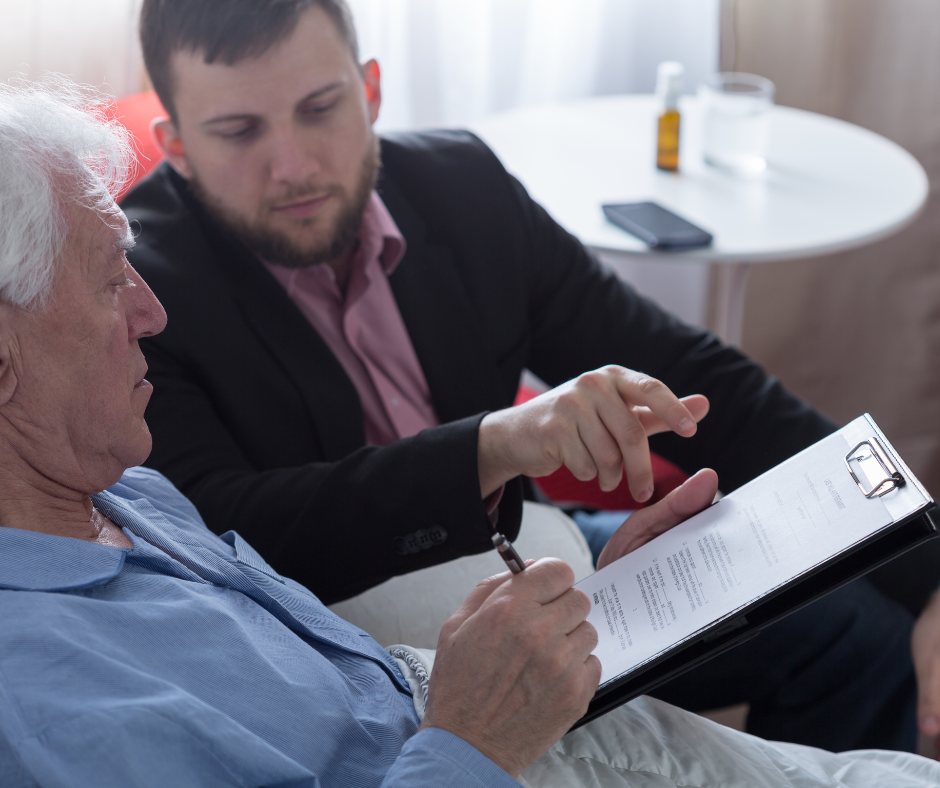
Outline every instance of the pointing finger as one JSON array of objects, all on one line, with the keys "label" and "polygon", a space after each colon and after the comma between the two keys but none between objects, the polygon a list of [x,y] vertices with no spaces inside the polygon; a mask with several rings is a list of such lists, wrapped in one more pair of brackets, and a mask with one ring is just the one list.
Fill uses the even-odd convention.
[{"label": "pointing finger", "polygon": [[[657,434],[663,432],[672,431],[672,427],[647,407],[635,407],[634,411],[637,417],[643,425],[647,435]],[[708,413],[710,406],[708,399],[702,395],[691,395],[683,398],[679,401],[684,405],[692,416],[697,425]],[[680,433],[685,437],[691,437],[697,428],[691,433]]]},{"label": "pointing finger", "polygon": [[696,420],[683,402],[661,381],[633,370],[622,369],[614,378],[619,393],[624,402],[632,406],[645,406],[665,423],[669,429],[685,437],[691,436],[695,432]]}]

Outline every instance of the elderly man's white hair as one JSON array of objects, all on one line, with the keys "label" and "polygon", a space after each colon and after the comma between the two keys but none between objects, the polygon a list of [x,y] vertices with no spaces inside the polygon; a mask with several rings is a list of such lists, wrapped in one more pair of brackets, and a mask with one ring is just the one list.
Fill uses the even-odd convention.
[{"label": "elderly man's white hair", "polygon": [[78,85],[61,76],[53,75],[32,83],[20,78],[0,85],[0,300],[23,308],[42,305],[51,293],[55,260],[62,250],[68,229],[67,207],[70,200],[91,208],[106,208],[126,181],[135,157],[126,128],[107,118],[106,108],[114,99],[88,87]]}]

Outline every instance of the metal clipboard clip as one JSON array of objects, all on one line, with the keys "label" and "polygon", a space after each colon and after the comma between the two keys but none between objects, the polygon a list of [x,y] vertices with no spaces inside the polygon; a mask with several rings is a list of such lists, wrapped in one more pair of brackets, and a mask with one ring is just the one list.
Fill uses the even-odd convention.
[{"label": "metal clipboard clip", "polygon": [[[846,455],[845,460],[846,466],[850,474],[862,492],[867,498],[880,497],[893,490],[901,488],[907,483],[889,458],[886,451],[876,438],[872,437],[868,440],[861,442]],[[866,487],[860,479],[860,475],[871,485]],[[862,473],[857,474],[853,468],[853,463]],[[873,473],[868,473],[865,468],[874,468]],[[872,485],[870,479],[880,479]]]}]

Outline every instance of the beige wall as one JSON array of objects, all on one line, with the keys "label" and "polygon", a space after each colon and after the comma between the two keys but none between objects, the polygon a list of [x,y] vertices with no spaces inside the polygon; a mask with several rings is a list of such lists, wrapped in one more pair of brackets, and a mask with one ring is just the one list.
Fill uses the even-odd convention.
[{"label": "beige wall", "polygon": [[748,284],[743,348],[793,389],[841,423],[869,410],[933,494],[940,495],[940,200],[936,194],[940,176],[940,1],[920,0],[737,0],[733,10],[734,38],[724,42],[723,64],[769,77],[778,85],[778,103],[828,114],[866,127],[899,143],[917,157],[927,171],[932,190],[925,211],[915,224],[891,239],[854,252],[802,261],[755,266]]}]

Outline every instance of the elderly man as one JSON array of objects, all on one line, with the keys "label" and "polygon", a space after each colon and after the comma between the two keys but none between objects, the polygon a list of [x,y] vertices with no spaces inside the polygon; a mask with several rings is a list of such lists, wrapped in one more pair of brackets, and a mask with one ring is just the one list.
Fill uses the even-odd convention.
[{"label": "elderly man", "polygon": [[[425,704],[411,699],[419,678],[361,631],[336,618],[305,588],[280,576],[235,532],[213,535],[186,499],[156,471],[131,468],[146,459],[152,442],[143,416],[151,391],[138,341],[161,331],[167,319],[158,300],[124,257],[132,242],[127,222],[111,199],[130,157],[125,138],[90,110],[95,97],[71,87],[0,86],[0,744],[0,783],[4,786],[172,785],[317,786],[528,785],[919,786],[940,783],[940,765],[907,754],[870,752],[835,755],[807,747],[761,742],[654,701],[639,700],[557,741],[584,710],[597,685],[596,633],[585,620],[589,602],[572,584],[571,571],[559,560],[536,561],[518,576],[497,576],[480,584],[443,630]],[[715,474],[703,471],[667,499],[627,522],[635,535],[659,532],[707,503],[717,488]]]}]

